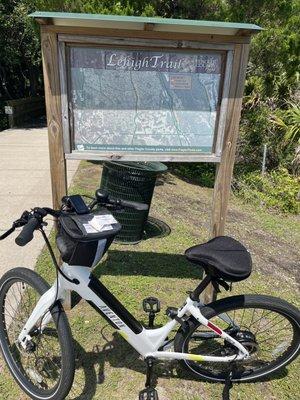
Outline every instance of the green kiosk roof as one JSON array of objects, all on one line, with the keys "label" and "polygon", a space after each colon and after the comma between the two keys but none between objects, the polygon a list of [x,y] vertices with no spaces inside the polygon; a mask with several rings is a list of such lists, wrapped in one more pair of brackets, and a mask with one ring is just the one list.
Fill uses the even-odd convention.
[{"label": "green kiosk roof", "polygon": [[203,34],[226,35],[234,36],[239,35],[246,35],[258,33],[262,28],[253,24],[196,20],[139,17],[112,15],[94,14],[74,13],[52,12],[35,12],[29,15],[35,18],[39,23],[60,26],[83,27],[89,27],[113,29],[144,30],[151,30],[159,32],[169,32],[184,33]]}]

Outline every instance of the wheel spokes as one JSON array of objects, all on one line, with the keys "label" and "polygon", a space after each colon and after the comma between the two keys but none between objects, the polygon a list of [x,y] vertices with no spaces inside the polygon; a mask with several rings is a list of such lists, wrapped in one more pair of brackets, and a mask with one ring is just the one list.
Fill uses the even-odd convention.
[{"label": "wheel spokes", "polygon": [[[250,354],[250,358],[247,360],[235,362],[238,373],[249,373],[265,367],[274,362],[285,354],[290,348],[292,344],[294,335],[294,329],[292,323],[283,315],[277,312],[258,308],[246,308],[242,309],[236,309],[213,317],[210,321],[224,330],[246,347]],[[189,352],[209,356],[222,356],[238,354],[238,350],[221,338],[212,333],[206,326],[200,326],[191,336],[189,340]],[[229,363],[219,363],[205,362],[200,366],[214,373],[220,374],[229,371]],[[234,330],[239,326],[241,333],[245,332],[243,339],[238,339],[235,335]]]},{"label": "wheel spokes", "polygon": [[35,386],[40,389],[47,390],[53,389],[58,383],[61,372],[61,349],[56,327],[52,319],[42,333],[38,326],[32,336],[32,351],[26,350],[18,343],[18,337],[23,327],[31,314],[39,299],[40,295],[30,286],[23,282],[17,281],[12,284],[7,291],[2,309],[2,319],[4,323],[7,342],[10,351],[15,363],[22,374]]}]

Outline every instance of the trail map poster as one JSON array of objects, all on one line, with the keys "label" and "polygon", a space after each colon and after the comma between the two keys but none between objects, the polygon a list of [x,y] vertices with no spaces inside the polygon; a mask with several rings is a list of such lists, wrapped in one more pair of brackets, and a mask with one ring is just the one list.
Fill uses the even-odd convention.
[{"label": "trail map poster", "polygon": [[125,50],[90,47],[70,47],[70,92],[73,114],[73,145],[76,150],[125,151],[154,153],[185,152],[212,153],[217,120],[217,113],[220,102],[220,92],[222,52],[200,52]]}]

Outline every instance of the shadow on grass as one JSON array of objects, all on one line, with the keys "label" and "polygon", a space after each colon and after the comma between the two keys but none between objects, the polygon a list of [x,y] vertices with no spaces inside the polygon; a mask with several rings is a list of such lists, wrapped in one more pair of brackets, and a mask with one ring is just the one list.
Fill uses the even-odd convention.
[{"label": "shadow on grass", "polygon": [[[110,378],[105,369],[105,364],[109,363],[112,368],[125,368],[142,374],[146,374],[146,365],[137,352],[116,332],[113,333],[113,340],[106,338],[105,329],[109,326],[105,325],[102,329],[100,333],[106,343],[103,347],[96,345],[91,352],[86,352],[78,342],[75,342],[76,362],[76,369],[82,368],[84,375],[82,381],[76,381],[72,389],[70,398],[73,400],[89,400],[94,398],[98,386],[100,386]],[[158,379],[182,379],[192,381],[199,380],[180,365],[176,360],[165,362],[160,361],[155,365],[153,377],[153,385],[156,386]],[[261,380],[258,382],[265,382],[286,377],[288,370],[285,368],[278,373],[273,374],[269,377]],[[229,392],[224,385],[223,400],[229,399]],[[141,380],[141,386],[138,390],[144,389],[144,382]]]},{"label": "shadow on grass", "polygon": [[[142,252],[123,250],[109,250],[109,256],[104,262],[99,264],[94,270],[93,273],[97,278],[101,279],[101,276],[141,276],[183,279],[196,279],[195,287],[203,278],[203,271],[201,267],[191,263],[186,260],[185,256],[177,254],[171,254],[151,252]],[[72,307],[74,307],[80,302],[81,298],[77,293],[72,292]]]},{"label": "shadow on grass", "polygon": [[[102,347],[95,345],[92,352],[86,352],[78,342],[75,342],[76,362],[76,369],[82,368],[85,376],[81,382],[76,381],[69,396],[73,400],[89,400],[94,398],[98,386],[100,386],[111,377],[106,373],[105,366],[107,363],[114,368],[125,368],[142,374],[146,374],[146,365],[137,352],[116,332],[113,333],[113,339],[110,340],[105,337],[105,330],[108,326],[104,326],[101,331],[101,336],[107,343]],[[191,379],[191,375],[189,377],[178,375],[178,363],[174,361],[155,364],[152,384],[156,387],[158,377],[167,379],[170,378],[180,378]],[[144,383],[141,379],[141,386],[138,390],[144,389]]]},{"label": "shadow on grass", "polygon": [[202,268],[196,265],[189,263],[183,255],[151,252],[124,251],[116,250],[110,250],[108,259],[103,263],[99,264],[94,271],[95,275],[99,277],[102,275],[114,275],[118,276],[123,275],[138,275],[169,278],[188,278],[201,279],[203,276]]},{"label": "shadow on grass", "polygon": [[109,363],[113,368],[126,368],[134,370],[141,373],[145,373],[146,369],[145,363],[140,359],[138,353],[118,334],[114,331],[112,340],[106,339],[105,330],[109,326],[107,325],[102,328],[100,334],[106,343],[103,347],[96,345],[91,352],[86,352],[78,342],[75,342],[76,365],[76,369],[82,369],[84,374],[84,378],[80,381],[76,378],[69,397],[73,400],[89,400],[94,398],[97,388],[97,386],[103,384],[105,381],[110,379],[105,370],[105,363]]}]

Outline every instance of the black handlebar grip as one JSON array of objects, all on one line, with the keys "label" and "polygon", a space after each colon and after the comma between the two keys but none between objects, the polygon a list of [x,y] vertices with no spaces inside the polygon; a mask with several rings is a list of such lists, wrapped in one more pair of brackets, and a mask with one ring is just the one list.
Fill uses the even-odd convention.
[{"label": "black handlebar grip", "polygon": [[15,240],[15,243],[20,246],[24,246],[28,243],[33,239],[33,233],[34,231],[40,224],[39,220],[36,218],[34,217],[30,219],[29,220]]},{"label": "black handlebar grip", "polygon": [[129,208],[134,209],[138,211],[147,211],[149,208],[150,207],[146,204],[133,201],[121,200],[119,200],[119,203],[121,206]]}]

